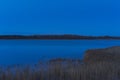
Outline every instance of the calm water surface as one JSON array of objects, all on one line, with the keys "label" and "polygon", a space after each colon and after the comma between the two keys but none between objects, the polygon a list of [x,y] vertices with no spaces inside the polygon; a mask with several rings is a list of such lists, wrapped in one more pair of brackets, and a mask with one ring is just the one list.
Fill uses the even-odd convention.
[{"label": "calm water surface", "polygon": [[39,61],[44,60],[48,60],[54,58],[75,58],[80,59],[78,58],[82,59],[84,55],[84,52],[89,49],[100,48],[102,48],[114,46],[120,46],[120,41],[118,40],[0,40],[0,65],[5,65],[22,64],[30,64],[37,63]]}]

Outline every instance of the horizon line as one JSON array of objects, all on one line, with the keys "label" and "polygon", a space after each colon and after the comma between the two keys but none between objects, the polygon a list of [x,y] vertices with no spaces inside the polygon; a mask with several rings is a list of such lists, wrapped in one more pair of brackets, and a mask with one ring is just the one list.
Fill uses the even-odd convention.
[{"label": "horizon line", "polygon": [[111,35],[88,35],[76,34],[0,34],[0,36],[47,36],[45,35],[49,36],[47,35],[51,36],[55,36],[53,35],[58,36],[56,35],[60,36],[67,35],[65,36],[69,35],[70,37],[70,35],[77,36],[94,36],[92,37],[99,36],[104,36],[108,37],[106,36],[111,37],[120,37],[120,36],[115,35],[117,36],[113,35],[115,36]]}]

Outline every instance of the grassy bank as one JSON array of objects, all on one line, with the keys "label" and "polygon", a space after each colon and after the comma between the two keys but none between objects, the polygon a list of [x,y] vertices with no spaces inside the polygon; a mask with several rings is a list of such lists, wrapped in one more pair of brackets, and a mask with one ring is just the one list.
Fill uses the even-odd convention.
[{"label": "grassy bank", "polygon": [[79,60],[65,59],[56,59],[50,60],[47,62],[40,62],[36,64],[33,66],[28,66],[30,65],[23,67],[19,66],[7,67],[6,69],[4,68],[0,68],[0,80],[120,80],[120,47],[110,47],[112,48],[100,49],[90,50],[86,51],[85,57],[84,57],[83,61]]},{"label": "grassy bank", "polygon": [[9,67],[6,69],[5,70],[1,68],[0,71],[0,80],[120,80],[120,63],[103,61],[102,62],[90,63],[84,63],[78,60],[69,60],[62,59],[58,60],[53,60],[49,61],[46,63],[39,63],[33,66],[20,67],[20,66]]}]

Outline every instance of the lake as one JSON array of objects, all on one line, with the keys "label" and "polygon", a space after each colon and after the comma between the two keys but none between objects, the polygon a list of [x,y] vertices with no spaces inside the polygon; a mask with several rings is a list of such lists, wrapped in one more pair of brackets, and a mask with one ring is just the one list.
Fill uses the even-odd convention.
[{"label": "lake", "polygon": [[57,58],[67,58],[78,59],[82,59],[86,50],[90,49],[99,48],[104,48],[114,46],[120,46],[120,41],[118,40],[0,40],[0,65],[6,65],[23,64],[31,64],[39,62],[37,61],[42,61]]}]

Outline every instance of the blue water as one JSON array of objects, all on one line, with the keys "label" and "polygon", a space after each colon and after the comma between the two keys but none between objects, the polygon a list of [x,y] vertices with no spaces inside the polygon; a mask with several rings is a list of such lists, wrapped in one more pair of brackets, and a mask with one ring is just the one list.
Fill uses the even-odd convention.
[{"label": "blue water", "polygon": [[5,65],[22,64],[30,64],[37,63],[39,61],[47,60],[55,58],[73,58],[82,59],[86,50],[90,49],[99,48],[104,48],[114,46],[120,46],[120,41],[118,40],[0,40],[0,65]]}]

